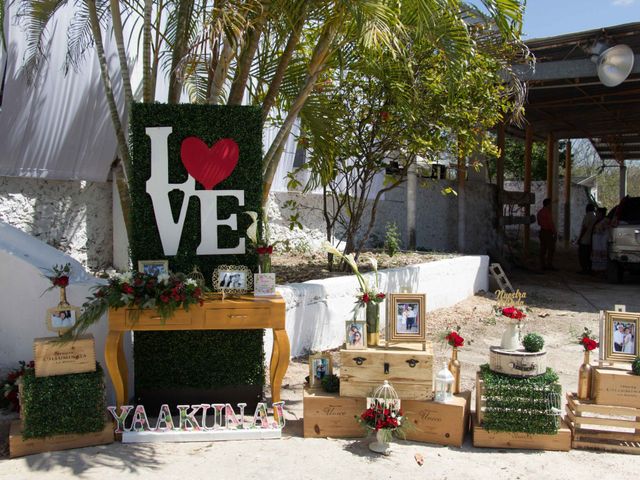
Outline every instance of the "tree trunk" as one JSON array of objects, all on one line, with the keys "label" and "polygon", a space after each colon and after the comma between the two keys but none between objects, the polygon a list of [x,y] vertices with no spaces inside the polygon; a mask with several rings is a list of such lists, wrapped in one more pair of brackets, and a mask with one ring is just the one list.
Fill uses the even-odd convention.
[{"label": "tree trunk", "polygon": [[217,63],[213,78],[213,81],[210,94],[207,102],[212,105],[218,104],[222,93],[224,84],[231,62],[235,55],[236,51],[231,40],[227,38],[224,44],[223,50]]},{"label": "tree trunk", "polygon": [[119,4],[118,0],[110,0],[110,9],[111,11],[114,35],[116,43],[122,79],[125,93],[125,113],[124,118],[128,118],[131,105],[133,101],[133,96],[129,72],[128,61],[126,51],[124,46],[123,29]]},{"label": "tree trunk", "polygon": [[172,62],[170,76],[168,98],[168,103],[173,104],[179,103],[182,91],[183,81],[180,65],[186,52],[190,33],[190,25],[194,7],[194,0],[179,0],[176,38],[172,53]]},{"label": "tree trunk", "polygon": [[282,145],[286,140],[293,125],[298,115],[312,91],[319,75],[324,67],[331,51],[331,46],[336,35],[336,29],[333,25],[329,25],[324,30],[314,50],[305,84],[290,108],[286,118],[270,148],[263,160],[263,204],[265,203],[281,156],[277,153],[282,151]]},{"label": "tree trunk", "polygon": [[263,125],[266,120],[271,109],[275,103],[276,98],[285,75],[288,66],[293,56],[294,51],[298,44],[302,30],[306,20],[306,14],[309,1],[307,0],[303,4],[301,13],[290,35],[284,50],[280,58],[276,71],[263,101],[262,110],[262,117]]},{"label": "tree trunk", "polygon": [[109,75],[100,26],[95,1],[91,0],[85,0],[89,11],[90,22],[100,69],[102,82],[116,136],[119,155],[124,167],[120,171],[116,170],[116,180],[118,183],[118,190],[123,211],[125,215],[124,221],[128,236],[130,237],[131,231],[130,217],[128,213],[130,210],[131,200],[126,179],[127,172],[131,171],[131,162],[127,143],[117,107]]},{"label": "tree trunk", "polygon": [[151,33],[151,23],[153,0],[145,0],[144,7],[143,30],[143,100],[145,103],[149,103],[153,102],[152,83],[151,56],[151,44],[152,40]]},{"label": "tree trunk", "polygon": [[155,37],[153,55],[153,59],[151,69],[151,75],[150,79],[151,85],[150,89],[152,99],[155,100],[155,96],[157,79],[159,60],[159,56],[161,45],[163,41],[160,31],[162,21],[163,1],[160,0],[158,4],[158,12],[156,18],[155,29],[156,33]]}]

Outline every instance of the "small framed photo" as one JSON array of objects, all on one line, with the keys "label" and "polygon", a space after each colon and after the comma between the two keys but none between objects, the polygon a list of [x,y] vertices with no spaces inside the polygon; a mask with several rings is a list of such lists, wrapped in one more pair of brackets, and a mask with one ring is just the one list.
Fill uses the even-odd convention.
[{"label": "small framed photo", "polygon": [[138,262],[138,271],[147,275],[156,276],[156,277],[161,274],[169,274],[169,268],[167,260],[142,260]]},{"label": "small framed photo", "polygon": [[80,309],[81,308],[69,305],[57,305],[59,306],[48,309],[46,318],[48,330],[62,335],[74,326],[80,314]]},{"label": "small framed photo", "polygon": [[426,342],[426,325],[425,318],[426,294],[416,294],[394,293],[389,295],[388,300],[387,323],[388,341],[395,342]]},{"label": "small framed photo", "polygon": [[366,337],[366,321],[362,320],[352,320],[346,322],[346,335],[345,348],[348,350],[359,350],[367,348]]},{"label": "small framed photo", "polygon": [[320,388],[322,380],[324,377],[332,374],[332,363],[330,355],[322,352],[318,354],[309,355],[309,366],[310,370],[309,377],[309,386],[312,388]]},{"label": "small framed photo", "polygon": [[212,283],[215,291],[233,295],[238,295],[245,294],[253,290],[253,275],[247,266],[237,265],[229,266],[227,265],[221,265],[213,273]]},{"label": "small framed photo", "polygon": [[616,362],[632,362],[640,352],[640,344],[637,333],[640,322],[640,314],[615,311],[606,311],[604,318],[604,340],[603,344],[604,350],[604,360]]},{"label": "small framed photo", "polygon": [[275,273],[259,273],[254,275],[254,296],[272,296],[276,295],[276,280]]}]

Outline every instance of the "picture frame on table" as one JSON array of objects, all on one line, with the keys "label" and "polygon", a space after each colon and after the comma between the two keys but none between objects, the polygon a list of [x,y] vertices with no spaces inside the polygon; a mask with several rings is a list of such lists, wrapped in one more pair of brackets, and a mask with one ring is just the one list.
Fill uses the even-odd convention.
[{"label": "picture frame on table", "polygon": [[78,307],[70,305],[62,305],[62,304],[47,310],[46,319],[47,329],[60,335],[64,334],[74,326],[81,313],[81,309]]},{"label": "picture frame on table", "polygon": [[603,335],[601,339],[601,347],[604,353],[603,357],[605,361],[616,362],[632,362],[639,355],[640,349],[640,343],[638,339],[638,329],[640,326],[640,314],[617,311],[606,311],[603,320],[604,324],[602,329]]},{"label": "picture frame on table", "polygon": [[163,274],[170,274],[168,260],[139,260],[138,263],[138,272],[143,273],[147,275],[157,276]]},{"label": "picture frame on table", "polygon": [[317,354],[313,354],[309,356],[309,387],[313,389],[321,388],[323,378],[332,374],[332,361],[330,355],[326,353],[319,353]]},{"label": "picture frame on table", "polygon": [[366,320],[348,320],[345,325],[345,349],[350,350],[363,350],[367,348],[366,331]]},{"label": "picture frame on table", "polygon": [[253,288],[255,296],[276,296],[276,278],[275,273],[258,273],[254,275],[254,288]]},{"label": "picture frame on table", "polygon": [[214,291],[232,295],[240,295],[248,293],[253,290],[253,274],[249,268],[243,265],[222,265],[214,270],[212,278],[212,283]]},{"label": "picture frame on table", "polygon": [[426,294],[406,293],[390,293],[387,298],[387,341],[392,342],[415,342],[424,343],[426,340],[426,318],[425,314],[426,302]]}]

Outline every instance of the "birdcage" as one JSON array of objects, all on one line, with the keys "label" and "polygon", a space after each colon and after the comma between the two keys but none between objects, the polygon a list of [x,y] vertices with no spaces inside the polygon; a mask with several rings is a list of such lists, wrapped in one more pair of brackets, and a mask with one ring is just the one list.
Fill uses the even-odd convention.
[{"label": "birdcage", "polygon": [[198,287],[202,289],[204,289],[205,285],[205,278],[198,266],[194,265],[192,271],[188,274],[188,278],[196,282]]},{"label": "birdcage", "polygon": [[368,445],[372,451],[387,455],[391,452],[389,443],[393,435],[394,431],[400,428],[403,420],[400,399],[396,391],[390,383],[385,380],[382,386],[378,387],[374,392],[372,397],[367,398],[367,407],[371,414],[368,425],[376,434],[376,439]]}]

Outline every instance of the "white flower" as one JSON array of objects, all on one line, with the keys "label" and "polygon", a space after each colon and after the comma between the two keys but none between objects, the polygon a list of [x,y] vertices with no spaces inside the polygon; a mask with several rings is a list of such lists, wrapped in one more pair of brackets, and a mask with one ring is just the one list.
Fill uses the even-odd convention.
[{"label": "white flower", "polygon": [[123,273],[116,273],[114,276],[115,279],[121,283],[131,283],[132,279],[132,272],[127,272]]},{"label": "white flower", "polygon": [[170,275],[166,273],[162,273],[158,275],[157,280],[158,278],[158,283],[164,284],[167,285],[170,278]]},{"label": "white flower", "polygon": [[252,220],[252,224],[247,228],[246,235],[254,245],[257,245],[257,236],[258,218],[258,214],[253,211],[246,211],[245,213],[250,216]]},{"label": "white flower", "polygon": [[190,279],[186,279],[185,284],[185,285],[190,286],[197,286],[197,282],[193,279],[189,278]]}]

